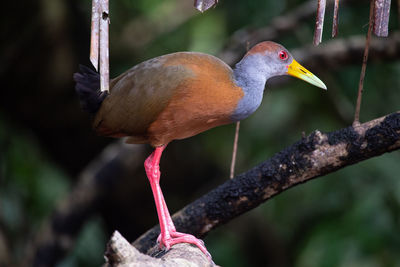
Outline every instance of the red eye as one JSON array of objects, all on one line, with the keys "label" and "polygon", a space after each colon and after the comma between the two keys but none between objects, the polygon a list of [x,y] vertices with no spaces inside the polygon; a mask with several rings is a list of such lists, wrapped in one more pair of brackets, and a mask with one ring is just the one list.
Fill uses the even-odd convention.
[{"label": "red eye", "polygon": [[282,60],[286,60],[288,57],[288,55],[286,51],[283,50],[278,53],[280,54],[278,54],[280,59]]}]

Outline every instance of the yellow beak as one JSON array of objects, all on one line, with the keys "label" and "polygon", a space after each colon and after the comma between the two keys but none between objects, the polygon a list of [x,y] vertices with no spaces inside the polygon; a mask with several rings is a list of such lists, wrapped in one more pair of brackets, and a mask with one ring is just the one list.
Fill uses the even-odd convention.
[{"label": "yellow beak", "polygon": [[325,90],[327,90],[327,88],[325,84],[316,76],[302,66],[295,60],[293,59],[292,63],[287,66],[288,69],[287,74],[298,78],[316,86],[321,88]]}]

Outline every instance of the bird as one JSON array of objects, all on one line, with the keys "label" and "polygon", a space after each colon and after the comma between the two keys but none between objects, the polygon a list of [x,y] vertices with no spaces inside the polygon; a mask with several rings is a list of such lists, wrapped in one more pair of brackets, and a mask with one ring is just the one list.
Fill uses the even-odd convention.
[{"label": "bird", "polygon": [[99,74],[90,68],[80,65],[80,71],[74,74],[75,86],[82,108],[93,115],[93,128],[99,135],[118,138],[126,138],[126,143],[141,144],[149,144],[155,149],[144,162],[144,168],[152,190],[160,226],[160,234],[156,242],[167,250],[177,243],[189,243],[195,245],[211,259],[203,241],[192,235],[178,232],[173,223],[160,187],[160,178],[161,174],[159,164],[162,153],[170,141],[188,138],[215,127],[243,120],[255,112],[261,104],[266,83],[268,79],[275,76],[288,75],[293,76],[326,90],[326,85],[317,77],[297,62],[286,48],[279,44],[271,41],[263,41],[252,47],[234,67],[233,69],[217,57],[208,54],[196,52],[178,52],[164,55],[147,60],[134,66],[110,81],[110,92],[100,92]]}]

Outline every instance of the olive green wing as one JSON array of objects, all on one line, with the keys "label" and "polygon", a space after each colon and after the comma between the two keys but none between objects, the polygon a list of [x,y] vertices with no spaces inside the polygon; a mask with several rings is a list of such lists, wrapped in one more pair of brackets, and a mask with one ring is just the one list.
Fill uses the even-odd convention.
[{"label": "olive green wing", "polygon": [[158,116],[165,108],[174,94],[176,89],[186,79],[193,76],[192,71],[183,65],[168,65],[168,61],[173,57],[175,61],[179,53],[162,56],[146,61],[135,66],[111,81],[110,86],[110,95],[106,97],[96,115],[93,126],[99,134],[107,136],[119,137],[126,136],[132,136],[139,143],[146,143],[147,137],[147,130],[150,124],[156,120]]}]

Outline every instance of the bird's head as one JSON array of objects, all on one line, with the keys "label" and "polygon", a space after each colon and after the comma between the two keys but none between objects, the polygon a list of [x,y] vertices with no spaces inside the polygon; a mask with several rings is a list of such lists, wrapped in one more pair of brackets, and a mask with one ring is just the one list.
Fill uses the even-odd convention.
[{"label": "bird's head", "polygon": [[293,57],[289,51],[281,45],[270,41],[266,41],[257,44],[248,51],[243,60],[248,61],[253,61],[257,63],[252,66],[254,66],[259,75],[264,75],[267,79],[274,76],[287,75],[296,77],[316,86],[326,90],[327,88],[325,84],[317,77],[305,68],[298,63]]}]

